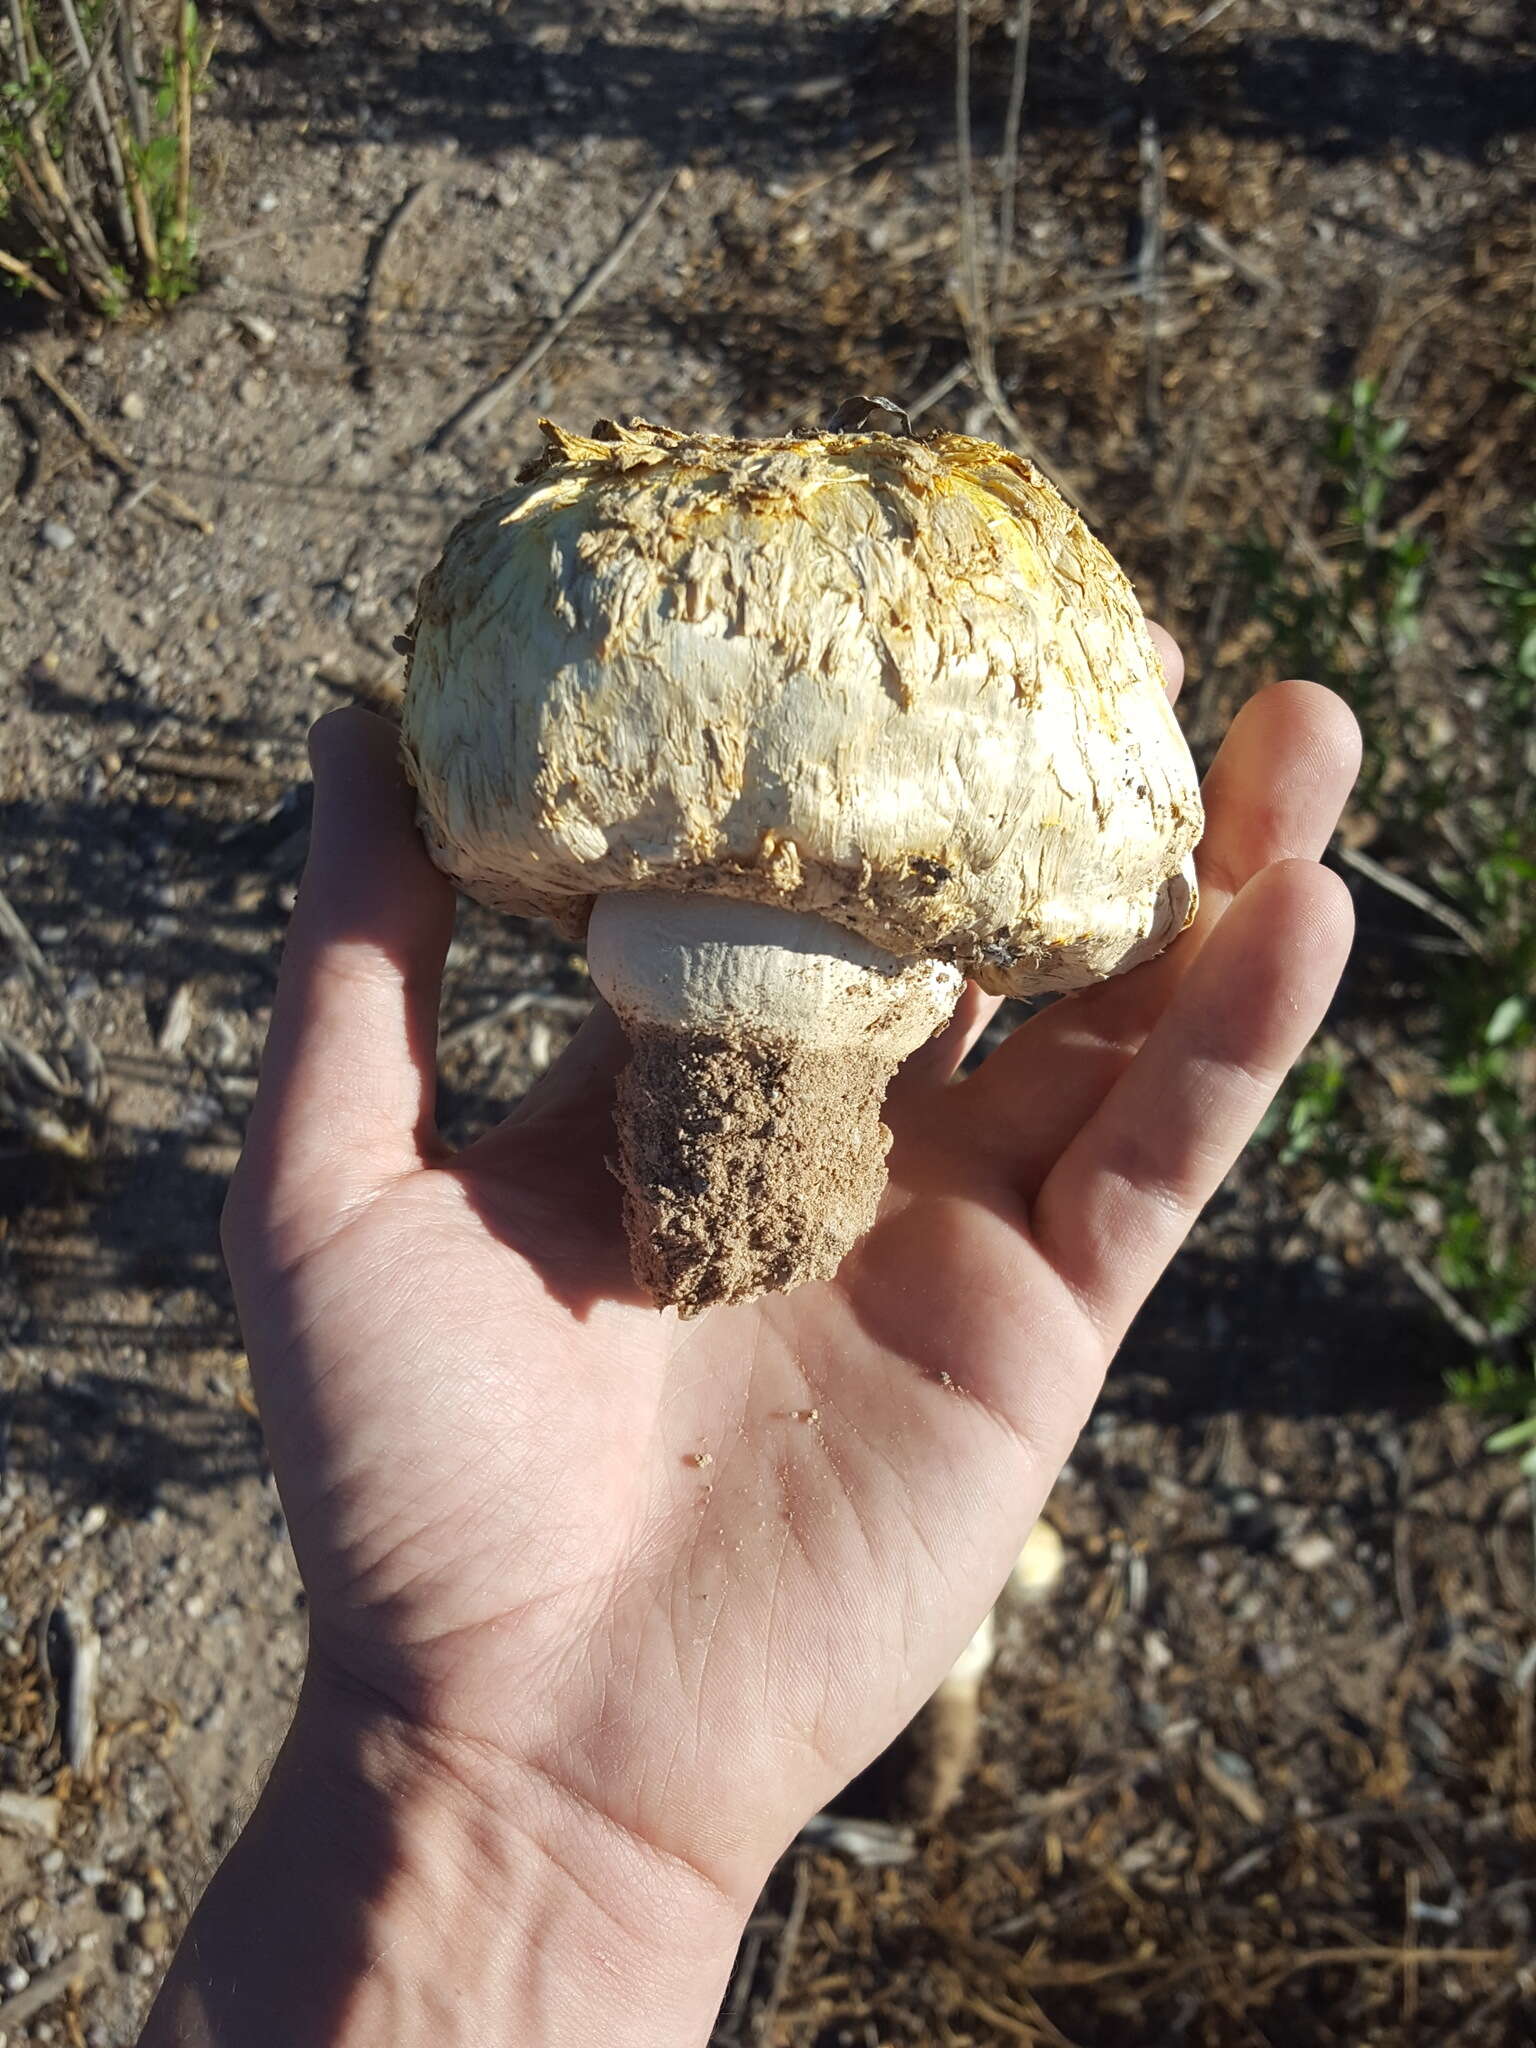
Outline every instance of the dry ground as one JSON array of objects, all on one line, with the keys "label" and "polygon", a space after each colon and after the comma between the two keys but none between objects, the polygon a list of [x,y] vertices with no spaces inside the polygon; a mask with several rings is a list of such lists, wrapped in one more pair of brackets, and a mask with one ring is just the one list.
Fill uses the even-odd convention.
[{"label": "dry ground", "polygon": [[[0,1788],[55,1797],[58,1840],[0,1816],[0,2029],[13,2042],[126,2044],[169,1942],[280,1736],[303,1656],[302,1601],[263,1460],[215,1241],[306,836],[304,730],[330,704],[388,700],[414,586],[453,520],[532,450],[535,418],[620,412],[755,431],[821,421],[848,391],[930,396],[928,420],[992,431],[955,314],[960,212],[952,117],[953,13],[935,0],[357,4],[229,4],[200,146],[209,285],[171,321],[93,333],[19,325],[0,371],[0,879],[105,1058],[111,1097],[84,1161],[31,1146],[6,1158],[0,1209]],[[1011,1621],[989,1696],[985,1767],[948,1827],[923,1839],[867,1833],[797,1848],[762,1901],[718,2040],[796,2048],[922,2044],[1497,2044],[1536,2040],[1536,1574],[1529,1495],[1437,1392],[1457,1345],[1366,1236],[1318,1247],[1298,1184],[1254,1153],[1147,1312],[1052,1507],[1070,1558],[1056,1599]],[[1074,489],[1192,657],[1186,720],[1203,751],[1256,674],[1229,542],[1299,516],[1319,395],[1371,373],[1414,422],[1422,521],[1446,562],[1421,660],[1442,679],[1464,666],[1475,563],[1535,488],[1525,362],[1535,328],[1536,43],[1520,0],[1363,0],[1333,9],[1258,0],[1036,0],[1012,252],[992,311],[999,378],[1042,460]],[[551,940],[467,913],[452,960],[444,1062],[451,1129],[479,1129],[558,1051],[586,994],[580,964]],[[460,407],[537,339],[667,173],[673,182],[637,248],[484,428],[442,436]],[[1368,899],[1346,1013],[1395,1029],[1407,957],[1389,907]],[[994,4],[973,6],[979,177],[989,213],[1012,48]],[[206,525],[204,531],[114,475],[34,374],[35,362]],[[98,1638],[100,1730],[89,1770],[64,1768],[56,1695]],[[0,1025],[37,1029],[19,969],[0,988]]]}]

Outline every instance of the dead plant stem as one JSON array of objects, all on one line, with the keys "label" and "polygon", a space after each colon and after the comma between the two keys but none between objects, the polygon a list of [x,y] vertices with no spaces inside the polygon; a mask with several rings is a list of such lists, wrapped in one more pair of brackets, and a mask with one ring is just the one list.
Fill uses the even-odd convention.
[{"label": "dead plant stem", "polygon": [[178,152],[173,237],[181,251],[185,252],[190,226],[192,99],[191,48],[192,11],[189,0],[177,0],[176,57],[176,108]]}]

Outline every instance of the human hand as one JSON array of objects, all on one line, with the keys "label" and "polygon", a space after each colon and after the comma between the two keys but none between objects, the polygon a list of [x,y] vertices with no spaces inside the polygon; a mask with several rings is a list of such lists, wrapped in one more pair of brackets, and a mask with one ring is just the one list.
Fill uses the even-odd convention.
[{"label": "human hand", "polygon": [[[1325,1012],[1350,940],[1348,892],[1316,863],[1354,776],[1359,742],[1343,704],[1313,685],[1265,689],[1242,709],[1207,780],[1199,920],[1160,961],[1039,1013],[966,1079],[952,1078],[992,1007],[971,990],[954,1025],[907,1064],[890,1095],[891,1186],[879,1223],[832,1282],[681,1322],[640,1300],[630,1278],[610,1151],[610,1095],[623,1044],[601,1006],[562,1059],[497,1130],[453,1156],[433,1131],[433,1049],[452,894],[421,848],[391,726],[362,712],[335,713],[314,731],[315,825],[247,1146],[226,1213],[226,1244],[268,1442],[310,1602],[312,1662],[289,1772],[372,1789],[381,1844],[389,1799],[409,1804],[456,1874],[431,1906],[430,1857],[393,1843],[391,1893],[416,1898],[358,1936],[371,1953],[491,1887],[473,1859],[543,1926],[610,1959],[569,2039],[702,2041],[741,1925],[772,1862],[809,1814],[880,1750],[922,1703],[991,1603],[1090,1410],[1117,1342]],[[591,2013],[638,1975],[671,2017],[618,2026]],[[564,2042],[553,2021],[503,2038]],[[445,1846],[462,1825],[478,1846]]]}]

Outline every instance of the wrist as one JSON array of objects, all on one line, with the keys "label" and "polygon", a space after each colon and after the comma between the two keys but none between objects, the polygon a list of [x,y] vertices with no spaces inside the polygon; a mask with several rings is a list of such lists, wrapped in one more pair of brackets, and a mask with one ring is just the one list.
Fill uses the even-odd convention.
[{"label": "wrist", "polygon": [[270,2048],[358,2048],[387,2040],[397,2048],[557,2048],[600,2040],[614,2048],[685,2048],[708,2041],[749,1906],[727,1896],[703,1874],[638,1840],[543,1775],[415,1729],[391,1712],[312,1675],[262,1801],[195,1916],[143,2039],[143,2048]]}]

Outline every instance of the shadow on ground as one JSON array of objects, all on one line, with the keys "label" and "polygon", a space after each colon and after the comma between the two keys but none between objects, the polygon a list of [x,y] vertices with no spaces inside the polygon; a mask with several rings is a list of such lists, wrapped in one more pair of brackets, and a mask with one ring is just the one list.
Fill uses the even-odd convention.
[{"label": "shadow on ground", "polygon": [[[634,137],[667,163],[716,157],[789,168],[831,148],[896,138],[915,156],[939,158],[952,146],[952,10],[898,6],[883,18],[852,19],[831,10],[787,21],[775,7],[649,8],[634,35],[619,34],[595,11],[531,4],[494,8],[468,0],[408,8],[358,0],[317,10],[272,3],[239,9],[256,31],[247,49],[221,57],[221,76],[239,115],[284,121],[303,103],[313,140],[357,139],[370,125],[381,139],[451,138],[475,154],[515,144],[545,151],[595,134]],[[1030,89],[1037,123],[1096,131],[1152,111],[1167,135],[1197,123],[1243,138],[1279,138],[1325,160],[1381,153],[1405,143],[1475,159],[1498,137],[1536,127],[1536,68],[1465,36],[1427,48],[1376,49],[1369,41],[1304,34],[1257,34],[1233,47],[1190,36],[1163,46],[1086,19],[1078,26],[1037,20],[1030,41]],[[989,147],[1002,123],[1012,45],[996,25],[976,37],[973,68],[979,143]]]}]

